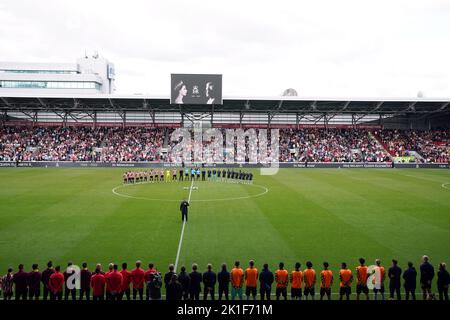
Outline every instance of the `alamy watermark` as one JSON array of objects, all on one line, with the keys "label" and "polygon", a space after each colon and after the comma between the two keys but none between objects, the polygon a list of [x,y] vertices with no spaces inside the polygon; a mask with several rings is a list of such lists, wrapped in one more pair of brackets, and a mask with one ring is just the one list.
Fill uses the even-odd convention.
[{"label": "alamy watermark", "polygon": [[237,165],[246,163],[253,164],[257,164],[263,166],[260,170],[261,175],[273,175],[277,173],[279,168],[279,155],[280,151],[279,142],[279,129],[242,129],[231,129],[203,128],[201,122],[193,122],[193,128],[179,128],[173,131],[170,137],[168,152],[169,160],[173,163],[189,165],[208,164],[232,164]]},{"label": "alamy watermark", "polygon": [[69,276],[66,280],[66,287],[70,290],[76,289],[80,289],[81,288],[80,283],[80,278],[81,270],[79,266],[75,265],[71,265],[67,267],[66,272]]},{"label": "alamy watermark", "polygon": [[370,290],[375,289],[380,290],[383,283],[381,272],[381,267],[380,267],[376,265],[372,265],[368,266],[368,271],[367,286]]}]

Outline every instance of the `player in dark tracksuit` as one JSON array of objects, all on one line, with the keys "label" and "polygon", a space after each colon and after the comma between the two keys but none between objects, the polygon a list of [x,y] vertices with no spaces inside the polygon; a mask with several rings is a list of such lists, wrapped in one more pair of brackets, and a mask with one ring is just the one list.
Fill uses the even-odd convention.
[{"label": "player in dark tracksuit", "polygon": [[390,298],[394,300],[394,292],[397,296],[397,300],[401,300],[400,290],[401,284],[401,277],[402,271],[400,267],[398,267],[398,263],[397,260],[393,259],[392,262],[392,266],[393,267],[389,268],[388,274],[388,278],[390,279],[389,285],[390,293]]},{"label": "player in dark tracksuit", "polygon": [[[170,265],[169,266],[169,270],[164,276],[164,280],[165,288],[167,291],[168,286],[172,280],[172,276],[175,274],[174,269],[174,265],[172,264]],[[178,282],[178,279],[177,280]]]},{"label": "player in dark tracksuit", "polygon": [[212,271],[212,265],[208,264],[206,273],[204,272],[202,277],[204,288],[204,295],[203,300],[207,300],[208,294],[212,295],[211,296],[211,300],[215,300],[215,285],[217,281],[217,277],[216,273]]},{"label": "player in dark tracksuit", "polygon": [[186,271],[186,269],[183,265],[181,268],[181,271],[178,276],[178,281],[181,283],[182,287],[182,296],[183,300],[188,300],[189,296],[190,277],[189,276]]},{"label": "player in dark tracksuit", "polygon": [[86,296],[86,300],[90,301],[90,286],[92,274],[92,272],[88,270],[86,261],[85,263],[84,261],[82,264],[82,269],[80,272],[80,295],[79,299],[82,300],[84,296]]},{"label": "player in dark tracksuit", "polygon": [[271,287],[274,281],[274,277],[273,273],[269,270],[268,265],[269,264],[265,264],[263,265],[263,269],[260,273],[259,275],[260,289],[260,293],[261,299],[262,301],[266,297],[267,300],[271,300]]},{"label": "player in dark tracksuit", "polygon": [[425,257],[422,257],[423,262],[420,266],[420,282],[423,293],[423,299],[426,300],[431,294],[432,281],[435,275],[434,267],[430,264],[428,256],[423,256]]},{"label": "player in dark tracksuit", "polygon": [[27,300],[28,288],[28,273],[24,271],[24,267],[21,263],[18,267],[18,272],[14,274],[13,279],[13,281],[15,285],[15,300],[20,300],[18,299]]},{"label": "player in dark tracksuit", "polygon": [[184,171],[185,170],[181,169],[179,171],[179,181],[183,181],[183,175]]},{"label": "player in dark tracksuit", "polygon": [[202,276],[197,270],[197,266],[195,263],[192,267],[192,271],[189,275],[190,279],[190,286],[189,290],[190,296],[190,300],[199,300],[199,297],[201,289]]},{"label": "player in dark tracksuit", "polygon": [[188,209],[189,203],[185,200],[183,200],[180,205],[180,210],[182,214],[182,221],[188,221]]},{"label": "player in dark tracksuit", "polygon": [[406,300],[409,300],[409,297],[411,293],[412,300],[416,300],[415,292],[416,288],[417,271],[416,270],[413,266],[413,262],[408,262],[408,269],[404,271],[403,276],[404,282],[404,286],[406,297],[405,295]]},{"label": "player in dark tracksuit", "polygon": [[439,270],[437,273],[437,286],[439,294],[439,300],[443,300],[447,301],[449,300],[448,293],[450,282],[450,275],[446,268],[446,264],[442,262],[439,266]]},{"label": "player in dark tracksuit", "polygon": [[48,286],[49,281],[50,277],[55,271],[52,264],[52,260],[47,263],[47,269],[45,269],[42,273],[41,282],[42,280],[43,288],[43,300],[47,300],[47,299],[50,295],[50,290]]},{"label": "player in dark tracksuit", "polygon": [[75,274],[75,271],[73,267],[72,268],[73,264],[72,262],[68,262],[68,267],[64,273],[63,272],[64,278],[65,287],[64,296],[64,300],[68,300],[69,298],[69,293],[72,298],[72,300],[76,300],[76,290],[75,288],[71,289],[69,288],[70,282],[70,280],[74,281],[75,279],[74,277],[70,277]]},{"label": "player in dark tracksuit", "polygon": [[29,296],[30,300],[35,299],[35,300],[39,300],[40,294],[40,284],[42,276],[38,269],[38,265],[37,264],[33,264],[32,268],[32,272],[29,273],[28,278]]},{"label": "player in dark tracksuit", "polygon": [[230,279],[230,274],[227,270],[226,264],[224,264],[223,263],[221,272],[218,273],[218,285],[219,283],[218,294],[219,294],[218,299],[221,300],[222,298],[222,293],[224,296],[225,300],[229,300],[229,289]]}]

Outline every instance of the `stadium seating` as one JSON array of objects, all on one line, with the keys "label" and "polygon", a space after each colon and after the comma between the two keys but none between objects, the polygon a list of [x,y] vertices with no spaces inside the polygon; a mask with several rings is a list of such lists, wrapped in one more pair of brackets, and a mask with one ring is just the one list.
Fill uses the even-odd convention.
[{"label": "stadium seating", "polygon": [[[172,162],[179,161],[173,154],[160,152],[165,143],[169,150],[177,143],[167,141],[172,129],[159,128],[155,129],[133,127],[125,128],[97,127],[23,127],[5,126],[0,129],[0,161],[14,161],[18,158],[22,161],[99,161],[103,162],[130,161],[163,161]],[[279,158],[281,162],[391,162],[391,156],[409,156],[412,150],[419,155],[418,160],[427,163],[450,163],[450,131],[386,130],[381,130],[373,132],[361,129],[280,129],[280,153]],[[248,150],[248,138],[245,145]]]},{"label": "stadium seating", "polygon": [[11,127],[1,128],[0,143],[0,161],[13,161],[17,156],[23,161],[102,161],[106,162],[125,161],[163,161],[159,152],[163,142],[163,130],[159,129],[127,128],[122,128],[60,127],[39,127],[35,128]]},{"label": "stadium seating", "polygon": [[368,131],[353,129],[305,129],[301,130],[282,130],[280,134],[281,138],[280,146],[281,150],[280,159],[283,162],[297,161],[320,162],[381,162],[390,161],[389,155],[370,135]]},{"label": "stadium seating", "polygon": [[450,131],[436,130],[427,131],[411,130],[381,130],[375,133],[375,134],[388,149],[392,156],[400,157],[409,156],[411,155],[411,151],[417,152],[420,156],[418,160],[425,163],[450,163]]}]

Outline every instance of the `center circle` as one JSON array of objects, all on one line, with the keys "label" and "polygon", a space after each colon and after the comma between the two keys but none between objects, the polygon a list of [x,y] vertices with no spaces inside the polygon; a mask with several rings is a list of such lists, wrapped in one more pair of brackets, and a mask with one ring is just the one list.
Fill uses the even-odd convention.
[{"label": "center circle", "polygon": [[[181,200],[181,196],[177,199],[164,198],[152,197],[148,197],[136,196],[125,193],[122,190],[129,187],[134,187],[151,185],[155,187],[160,185],[166,187],[173,186],[177,183],[152,183],[146,182],[148,183],[126,184],[120,185],[115,187],[111,190],[113,194],[121,197],[140,200],[155,201],[178,202]],[[192,199],[191,202],[206,202],[225,201],[240,200],[254,198],[262,196],[268,193],[269,189],[264,186],[256,184],[241,184],[214,182],[216,183],[208,183],[209,185],[226,186],[241,186],[258,188],[262,191],[260,193],[243,196],[221,197],[205,199]],[[199,182],[192,188],[194,192],[202,189],[203,182]],[[190,186],[179,186],[177,187],[182,188],[187,191],[192,187]]]}]

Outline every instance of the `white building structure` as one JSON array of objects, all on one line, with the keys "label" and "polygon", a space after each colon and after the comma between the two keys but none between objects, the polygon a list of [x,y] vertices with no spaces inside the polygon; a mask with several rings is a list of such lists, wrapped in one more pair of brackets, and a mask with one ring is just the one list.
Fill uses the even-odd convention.
[{"label": "white building structure", "polygon": [[115,90],[115,73],[114,64],[96,54],[91,57],[86,56],[77,60],[76,63],[35,63],[13,62],[0,62],[0,94],[15,94],[19,93],[34,94],[53,94],[57,93],[68,94],[112,94]]}]

